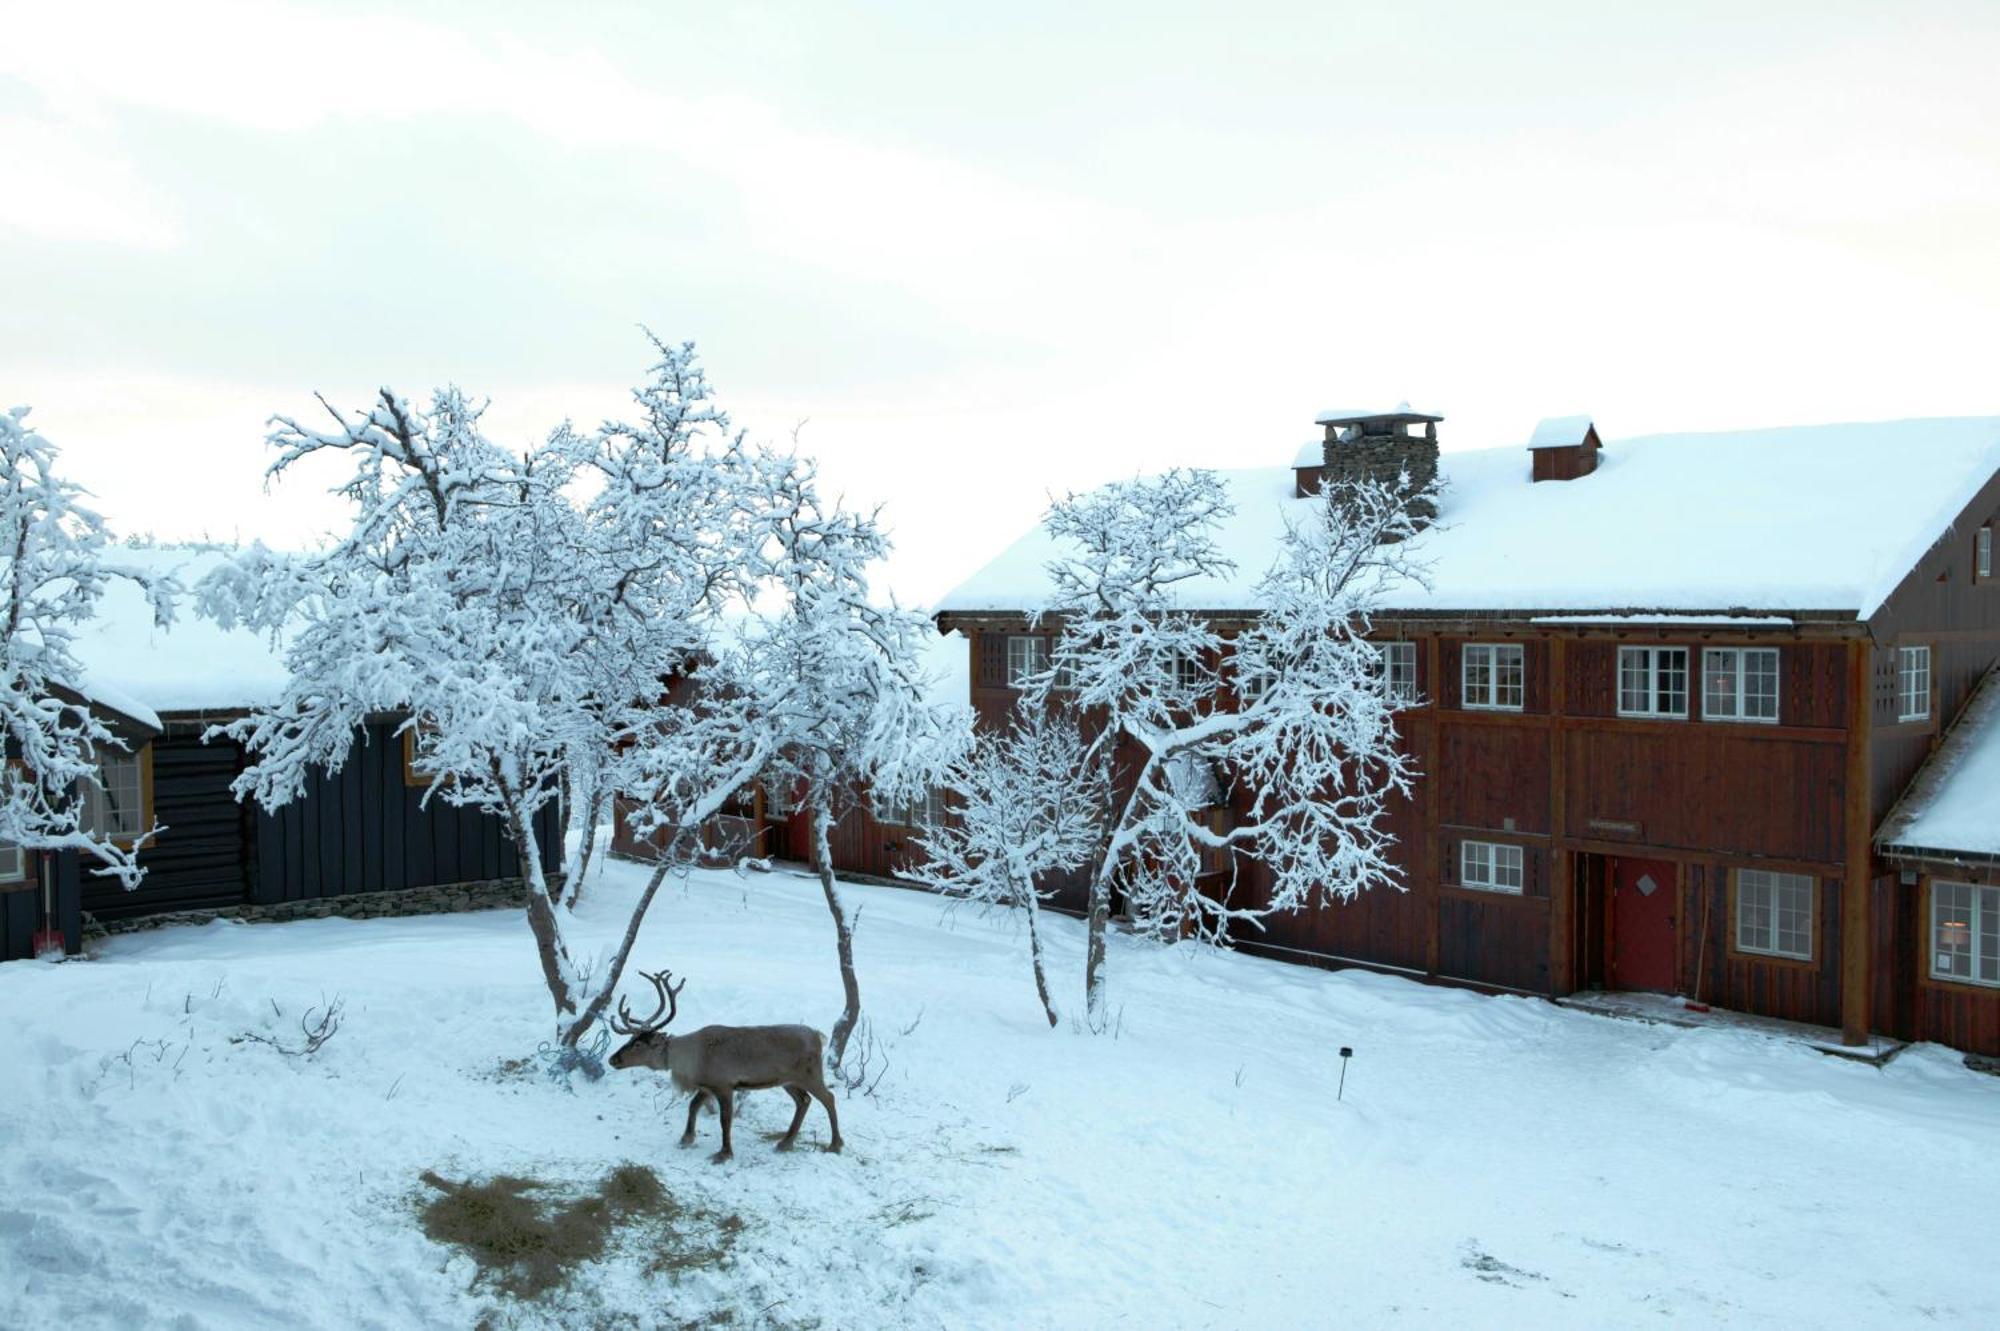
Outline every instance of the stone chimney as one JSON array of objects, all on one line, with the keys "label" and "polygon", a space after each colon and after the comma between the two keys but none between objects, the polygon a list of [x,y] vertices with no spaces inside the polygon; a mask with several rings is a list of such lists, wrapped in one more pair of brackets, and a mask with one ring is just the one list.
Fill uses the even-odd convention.
[{"label": "stone chimney", "polygon": [[[1411,492],[1425,489],[1437,480],[1440,453],[1435,425],[1443,418],[1414,410],[1405,401],[1389,412],[1322,412],[1315,421],[1326,429],[1320,483],[1325,486],[1346,481],[1374,481],[1395,487],[1406,474]],[[1412,502],[1411,513],[1424,522],[1436,517],[1435,505],[1426,500]]]}]

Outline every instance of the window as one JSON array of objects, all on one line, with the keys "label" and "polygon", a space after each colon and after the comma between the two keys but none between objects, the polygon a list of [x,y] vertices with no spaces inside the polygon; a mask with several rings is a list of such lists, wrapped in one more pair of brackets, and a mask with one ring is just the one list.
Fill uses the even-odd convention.
[{"label": "window", "polygon": [[1395,705],[1413,705],[1418,701],[1416,667],[1416,643],[1399,641],[1376,644],[1384,674],[1387,700]]},{"label": "window", "polygon": [[27,875],[27,866],[26,857],[21,847],[8,842],[0,842],[0,884],[13,883],[25,879]]},{"label": "window", "polygon": [[1020,689],[1026,687],[1032,678],[1046,671],[1049,657],[1047,640],[1040,636],[1028,635],[1010,635],[1007,639],[1007,681],[1010,688]]},{"label": "window", "polygon": [[[430,765],[419,759],[419,728],[414,726],[402,731],[402,762],[404,785],[410,788],[428,788],[433,785],[436,774]],[[448,774],[436,784],[451,785],[452,779]],[[426,729],[426,735],[435,735],[434,731]]]},{"label": "window", "polygon": [[2000,985],[2000,887],[1980,887],[1967,884],[1939,882],[1932,886],[1933,959],[1930,973],[1937,978],[1987,985]]},{"label": "window", "polygon": [[1205,692],[1205,683],[1209,677],[1198,655],[1177,652],[1173,660],[1174,682],[1177,691],[1187,694],[1200,694]]},{"label": "window", "polygon": [[1625,716],[1673,718],[1685,718],[1688,713],[1688,650],[1680,647],[1620,647],[1618,655],[1619,683],[1618,715]]},{"label": "window", "polygon": [[1931,649],[1928,645],[1897,648],[1897,689],[1899,721],[1928,720],[1931,710]]},{"label": "window", "polygon": [[1521,846],[1475,841],[1466,841],[1461,844],[1460,869],[1460,886],[1521,896],[1524,890],[1524,852]]},{"label": "window", "polygon": [[1775,722],[1779,719],[1778,650],[1773,648],[1710,648],[1704,652],[1704,718],[1711,720]]},{"label": "window", "polygon": [[1736,875],[1736,943],[1737,951],[1811,961],[1816,880],[1804,875],[1754,870],[1737,870]]},{"label": "window", "polygon": [[1524,703],[1524,647],[1517,645],[1468,645],[1463,649],[1462,670],[1463,707],[1473,709],[1522,710]]},{"label": "window", "polygon": [[889,804],[880,811],[879,820],[882,824],[909,828],[928,828],[941,826],[945,819],[945,795],[942,787],[931,787],[922,796]]},{"label": "window", "polygon": [[1976,581],[1990,581],[1993,577],[1993,556],[1994,534],[1993,526],[1989,523],[1980,527],[1975,534],[1974,572]]},{"label": "window", "polygon": [[793,796],[793,781],[789,778],[771,778],[763,783],[766,816],[772,818],[787,818],[795,812]]},{"label": "window", "polygon": [[82,823],[84,830],[96,836],[109,839],[135,839],[150,828],[147,792],[147,763],[142,760],[143,750],[139,753],[107,753],[100,759],[97,784],[84,783]]}]

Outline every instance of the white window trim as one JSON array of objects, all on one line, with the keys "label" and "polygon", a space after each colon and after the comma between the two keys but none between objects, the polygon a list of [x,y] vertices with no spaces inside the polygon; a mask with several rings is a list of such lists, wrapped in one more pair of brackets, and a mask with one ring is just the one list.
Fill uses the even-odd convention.
[{"label": "white window trim", "polygon": [[[1704,649],[1702,662],[1703,716],[1704,721],[1773,725],[1778,724],[1782,715],[1783,676],[1781,650],[1771,647],[1710,647]],[[1773,715],[1767,717],[1744,715],[1743,704],[1746,697],[1747,657],[1752,653],[1767,653],[1774,659]],[[1709,663],[1710,658],[1725,653],[1733,654],[1736,662],[1734,670],[1736,710],[1733,714],[1714,711],[1709,691],[1709,680],[1713,670]]]},{"label": "white window trim", "polygon": [[[1928,951],[1931,959],[1927,967],[1929,978],[1943,982],[1992,989],[2000,988],[2000,980],[1983,979],[1979,976],[1985,908],[1983,894],[1992,892],[2000,895],[2000,888],[1988,885],[1933,880],[1931,885],[1929,918],[1927,922]],[[1971,975],[1961,976],[1938,970],[1938,935],[1939,891],[1940,887],[1962,887],[1971,890],[1971,906],[1969,918]]]},{"label": "white window trim", "polygon": [[[83,829],[91,834],[113,842],[135,841],[149,830],[146,750],[142,748],[134,751],[107,754],[98,761],[97,785],[85,784],[81,822]],[[109,763],[130,764],[134,775],[130,793],[134,802],[120,811],[128,825],[106,827],[104,816],[111,813],[111,784],[106,768]]]},{"label": "white window trim", "polygon": [[942,787],[934,786],[927,789],[922,797],[894,804],[877,811],[877,822],[884,826],[892,826],[918,830],[941,825],[945,814],[945,795]]},{"label": "white window trim", "polygon": [[0,842],[0,883],[14,883],[27,881],[29,876],[27,855],[21,847],[10,843]]},{"label": "white window trim", "polygon": [[[1686,647],[1667,645],[1622,645],[1618,648],[1616,664],[1617,676],[1616,715],[1627,718],[1684,720],[1688,719],[1690,653]],[[1660,688],[1661,656],[1670,652],[1679,652],[1682,659],[1681,709],[1677,711],[1664,711],[1656,708]],[[1624,704],[1624,681],[1627,655],[1643,653],[1646,661],[1646,688],[1647,706],[1643,709],[1628,709]]]},{"label": "white window trim", "polygon": [[[1043,636],[1031,634],[1008,634],[1006,640],[1006,671],[1007,687],[1018,690],[1026,687],[1026,682],[1047,669],[1049,658],[1048,642]],[[1024,644],[1026,661],[1017,663],[1016,644]]]},{"label": "white window trim", "polygon": [[1992,523],[1987,523],[1978,528],[1975,537],[1975,581],[1988,581],[1993,578],[1994,550],[1994,527]]},{"label": "white window trim", "polygon": [[[1932,715],[1931,694],[1933,683],[1933,656],[1929,644],[1908,645],[1896,648],[1896,680],[1897,718],[1899,722],[1928,721]],[[1910,683],[1917,672],[1909,664],[1921,659],[1922,690],[1910,689]],[[1921,711],[1910,711],[1912,697],[1921,697]]]},{"label": "white window trim", "polygon": [[[1463,888],[1516,896],[1525,895],[1525,852],[1523,847],[1507,843],[1467,840],[1460,843],[1458,885]],[[1518,881],[1512,884],[1499,881],[1502,859],[1511,859],[1513,873]],[[1484,851],[1485,866],[1475,876],[1474,851]]]},{"label": "white window trim", "polygon": [[[1467,710],[1522,712],[1525,704],[1526,682],[1525,648],[1522,644],[1467,643],[1461,650],[1461,707]],[[1503,652],[1512,654],[1520,663],[1521,702],[1500,703],[1500,656]],[[1497,701],[1472,701],[1473,693],[1470,678],[1473,652],[1491,653],[1488,659],[1490,689],[1487,696]]]},{"label": "white window trim", "polygon": [[[1407,640],[1393,640],[1376,643],[1384,681],[1385,697],[1394,707],[1416,706],[1420,699],[1417,684],[1416,642]],[[1399,687],[1396,672],[1396,658],[1400,655],[1407,657],[1407,680]]]},{"label": "white window trim", "polygon": [[[1771,957],[1776,959],[1814,962],[1818,920],[1819,881],[1812,876],[1774,871],[1731,869],[1735,881],[1734,916],[1731,927],[1735,951],[1742,954]],[[1797,879],[1806,883],[1806,951],[1802,953],[1780,949],[1777,945],[1778,920],[1776,891],[1782,879]],[[1750,946],[1743,942],[1743,914],[1746,891],[1745,874],[1756,874],[1770,879],[1773,892],[1770,904],[1769,934],[1766,946]]]}]

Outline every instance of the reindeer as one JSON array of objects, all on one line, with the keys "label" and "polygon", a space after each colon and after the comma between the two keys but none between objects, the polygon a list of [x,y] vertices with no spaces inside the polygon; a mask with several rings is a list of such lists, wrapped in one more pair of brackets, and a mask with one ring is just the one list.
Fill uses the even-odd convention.
[{"label": "reindeer", "polygon": [[660,1004],[653,1014],[636,1019],[623,999],[609,1025],[615,1034],[630,1037],[608,1060],[617,1069],[644,1067],[669,1073],[678,1089],[693,1092],[681,1146],[694,1144],[696,1119],[704,1100],[713,1099],[720,1115],[722,1146],[713,1159],[719,1163],[733,1156],[731,1133],[735,1092],[783,1086],[795,1104],[794,1120],[777,1144],[778,1151],[791,1149],[807,1113],[809,1096],[824,1106],[832,1131],[827,1151],[838,1152],[843,1147],[834,1100],[823,1079],[823,1038],[820,1032],[804,1025],[707,1026],[675,1038],[663,1033],[677,1013],[677,997],[687,980],[670,986],[671,971],[640,974],[654,985]]}]

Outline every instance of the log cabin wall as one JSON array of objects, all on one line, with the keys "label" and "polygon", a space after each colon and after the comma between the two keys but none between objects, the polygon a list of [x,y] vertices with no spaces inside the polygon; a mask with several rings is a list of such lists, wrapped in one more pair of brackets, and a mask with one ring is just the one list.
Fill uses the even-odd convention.
[{"label": "log cabin wall", "polygon": [[230,785],[245,764],[242,746],[226,741],[202,744],[199,726],[171,726],[151,743],[154,819],[166,829],[141,852],[147,875],[137,889],[127,893],[114,882],[86,874],[83,905],[94,916],[111,919],[182,910],[241,905],[250,901],[255,813],[230,793]]},{"label": "log cabin wall", "polygon": [[[106,880],[84,876],[83,909],[108,920],[178,910],[249,904],[259,905],[519,876],[520,859],[500,820],[475,810],[455,808],[436,796],[424,805],[422,788],[408,783],[394,721],[372,722],[339,774],[315,770],[302,797],[273,813],[235,801],[228,786],[246,762],[240,746],[228,741],[200,742],[200,725],[169,723],[168,731],[152,743],[153,809],[165,832],[141,854],[148,876],[129,894]],[[559,810],[550,806],[537,817],[545,871],[560,868],[563,828]]]}]

